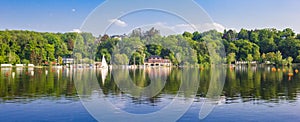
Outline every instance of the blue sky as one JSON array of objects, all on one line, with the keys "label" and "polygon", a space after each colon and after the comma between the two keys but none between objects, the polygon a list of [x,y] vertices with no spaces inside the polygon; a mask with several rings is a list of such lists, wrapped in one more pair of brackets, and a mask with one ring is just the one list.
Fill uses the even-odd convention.
[{"label": "blue sky", "polygon": [[300,32],[300,18],[299,14],[300,10],[300,0],[196,0],[209,14],[215,22],[219,23],[229,28],[233,28],[240,29],[240,27],[253,29],[254,28],[275,28],[282,29],[288,27],[293,29],[298,32]]},{"label": "blue sky", "polygon": [[[6,29],[23,30],[45,31],[56,32],[68,32],[80,28],[87,16],[99,5],[105,1],[102,0],[0,0],[0,29],[2,30]],[[300,0],[195,0],[209,15],[213,20],[216,23],[226,28],[231,28],[239,30],[241,28],[253,29],[258,28],[274,28],[281,29],[289,27],[298,32],[300,32],[300,17],[298,12],[300,12]],[[150,16],[144,16],[138,20],[136,15],[131,18],[126,18],[127,21],[123,20],[117,21],[115,26],[128,27],[135,27],[130,25],[128,21],[135,23],[139,23],[139,21],[145,20],[159,23],[162,20],[168,20],[168,22],[175,22],[172,24],[179,24],[179,21],[170,21],[170,18],[159,18],[159,20]],[[197,12],[189,13],[189,14],[197,16]],[[115,8],[112,7],[112,13]],[[128,31],[127,29],[122,31]],[[121,32],[115,32],[120,34]]]}]

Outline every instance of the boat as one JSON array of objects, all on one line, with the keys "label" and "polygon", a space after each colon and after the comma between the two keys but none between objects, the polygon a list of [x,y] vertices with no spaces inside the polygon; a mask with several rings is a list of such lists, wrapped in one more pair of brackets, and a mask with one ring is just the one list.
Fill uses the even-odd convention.
[{"label": "boat", "polygon": [[108,74],[108,68],[102,68],[101,70],[102,82],[103,86],[105,84],[105,80]]},{"label": "boat", "polygon": [[101,66],[100,68],[103,69],[108,69],[108,65],[106,61],[104,56],[103,55]]}]

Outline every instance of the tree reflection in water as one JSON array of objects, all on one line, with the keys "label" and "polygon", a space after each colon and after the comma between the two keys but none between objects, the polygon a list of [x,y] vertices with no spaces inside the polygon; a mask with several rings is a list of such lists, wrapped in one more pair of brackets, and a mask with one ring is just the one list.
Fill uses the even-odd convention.
[{"label": "tree reflection in water", "polygon": [[[62,97],[73,100],[79,100],[75,91],[87,94],[92,94],[93,90],[95,90],[95,86],[99,86],[107,97],[112,97],[127,94],[120,90],[115,82],[114,77],[111,73],[111,69],[107,71],[107,75],[104,80],[101,75],[105,73],[98,70],[82,69],[78,69],[82,73],[87,74],[82,76],[90,78],[95,71],[97,75],[98,84],[93,84],[88,81],[79,82],[78,86],[83,86],[75,89],[75,85],[73,81],[73,71],[69,69],[52,69],[48,68],[40,69],[33,69],[34,74],[32,75],[30,70],[25,68],[21,69],[15,68],[9,69],[1,68],[0,73],[0,102],[18,102],[25,103],[37,99],[45,98],[46,99],[61,99]],[[300,77],[296,72],[289,80],[288,71],[292,71],[298,67],[291,68],[280,68],[280,71],[272,72],[269,67],[242,67],[244,68],[227,69],[226,80],[222,93],[225,98],[225,104],[231,104],[237,102],[250,102],[254,104],[267,103],[274,103],[295,102],[300,89]],[[145,104],[156,105],[160,103],[164,97],[172,99],[177,94],[182,92],[177,90],[179,90],[181,86],[184,91],[183,97],[189,97],[194,94],[193,91],[195,86],[187,80],[182,84],[181,79],[186,76],[199,75],[200,82],[195,101],[199,101],[201,98],[206,97],[210,83],[211,69],[207,69],[199,72],[197,68],[189,69],[188,74],[182,74],[182,69],[173,68],[159,69],[145,69],[127,70],[128,76],[136,86],[143,88],[149,86],[151,82],[150,79],[158,76],[161,78],[165,77],[166,82],[164,84],[162,80],[156,80],[153,90],[148,92],[154,92],[157,88],[161,88],[161,91],[153,97],[145,97],[142,93],[140,97],[130,97],[133,103],[138,104],[147,103]],[[122,70],[119,77],[122,78]],[[80,78],[80,76],[74,76],[74,78]],[[13,77],[13,72],[16,75]],[[125,87],[127,82],[124,82]]]}]

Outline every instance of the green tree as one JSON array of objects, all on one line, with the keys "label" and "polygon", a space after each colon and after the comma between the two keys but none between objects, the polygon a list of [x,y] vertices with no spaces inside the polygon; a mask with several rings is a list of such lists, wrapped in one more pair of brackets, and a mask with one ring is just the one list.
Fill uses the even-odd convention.
[{"label": "green tree", "polygon": [[300,56],[297,56],[296,61],[298,64],[300,61]]},{"label": "green tree", "polygon": [[261,56],[261,61],[263,62],[267,61],[267,58],[265,53],[264,52]]},{"label": "green tree", "polygon": [[5,63],[5,58],[7,57],[3,56],[0,56],[0,61],[1,65],[3,63]]},{"label": "green tree", "polygon": [[10,52],[7,54],[8,62],[8,63],[15,64],[16,64],[20,63],[20,59],[18,55],[12,52]]},{"label": "green tree", "polygon": [[23,59],[21,63],[24,64],[28,65],[30,62],[29,60],[25,59]]},{"label": "green tree", "polygon": [[259,50],[258,46],[255,44],[247,40],[238,40],[234,42],[237,47],[238,47],[237,58],[239,60],[243,60],[245,61],[248,55],[249,54],[253,55],[255,52]]},{"label": "green tree", "polygon": [[249,63],[253,61],[253,57],[252,54],[248,54],[246,60],[246,61],[250,62]]},{"label": "green tree", "polygon": [[61,66],[63,63],[63,59],[60,55],[58,58],[58,62]]},{"label": "green tree", "polygon": [[269,61],[273,63],[275,63],[276,58],[275,60],[275,58],[276,56],[274,52],[270,52],[266,54],[266,58],[268,62]]},{"label": "green tree", "polygon": [[145,46],[147,47],[147,52],[148,52],[152,55],[160,55],[162,50],[162,47],[159,45],[154,45],[153,44]]},{"label": "green tree", "polygon": [[287,60],[289,66],[291,66],[293,61],[293,58],[292,57],[288,57]]},{"label": "green tree", "polygon": [[227,53],[237,53],[239,50],[237,46],[236,48],[236,45],[234,43],[230,42],[227,50]]},{"label": "green tree", "polygon": [[80,53],[75,53],[74,56],[76,63],[80,63],[78,64],[83,63],[80,61],[84,58],[82,58],[82,54]]},{"label": "green tree", "polygon": [[281,64],[283,57],[282,59],[282,55],[280,51],[277,51],[275,54],[275,59],[274,60],[276,64]]},{"label": "green tree", "polygon": [[113,61],[115,62],[112,62],[116,65],[128,65],[129,61],[129,60],[126,54],[117,54],[113,56],[114,60]]},{"label": "green tree", "polygon": [[300,40],[300,34],[297,34],[296,37],[296,39]]},{"label": "green tree", "polygon": [[259,33],[256,31],[251,31],[249,39],[251,42],[258,44],[259,40]]},{"label": "green tree", "polygon": [[183,34],[183,36],[189,38],[193,38],[193,34],[189,32],[185,31]]},{"label": "green tree", "polygon": [[140,65],[144,64],[144,56],[137,52],[133,53],[132,57],[131,55],[130,64],[133,65]]},{"label": "green tree", "polygon": [[230,64],[236,60],[236,56],[235,53],[229,53],[227,56],[227,63]]},{"label": "green tree", "polygon": [[260,61],[260,59],[261,59],[259,50],[255,50],[253,55],[253,59],[256,61]]},{"label": "green tree", "polygon": [[242,28],[238,34],[238,39],[242,39],[247,40],[249,39],[249,35],[247,30],[243,29]]},{"label": "green tree", "polygon": [[47,61],[54,61],[55,59],[55,55],[54,54],[55,50],[55,46],[50,44],[46,44],[45,46],[45,50],[47,53]]},{"label": "green tree", "polygon": [[295,34],[292,29],[288,28],[287,28],[283,30],[281,34],[281,37],[287,38],[292,37],[296,36],[295,35]]},{"label": "green tree", "polygon": [[233,41],[237,40],[237,38],[238,34],[236,32],[232,30],[227,30],[229,31],[225,31],[222,38],[227,40],[228,41]]},{"label": "green tree", "polygon": [[274,38],[274,34],[273,30],[269,29],[263,29],[259,31],[259,38],[260,42],[259,40],[258,45],[260,48],[260,52],[263,53],[273,52],[276,51],[277,47],[276,43],[275,42],[273,36]]},{"label": "green tree", "polygon": [[298,50],[300,50],[300,41],[296,39],[292,38],[284,38],[286,39],[282,39],[279,43],[279,51],[281,51],[284,58],[288,58],[286,57],[290,56],[294,58],[296,58],[299,54]]}]

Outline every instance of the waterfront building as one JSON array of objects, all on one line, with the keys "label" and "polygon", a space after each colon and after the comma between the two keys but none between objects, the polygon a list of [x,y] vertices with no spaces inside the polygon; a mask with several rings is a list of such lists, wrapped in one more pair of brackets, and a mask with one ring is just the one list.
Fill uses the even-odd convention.
[{"label": "waterfront building", "polygon": [[172,66],[172,64],[170,60],[168,59],[163,59],[162,57],[153,55],[154,56],[150,56],[149,59],[148,57],[144,63],[145,66]]}]

